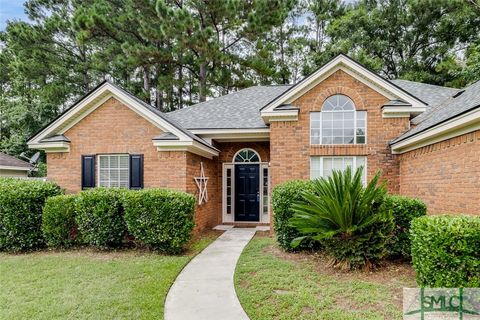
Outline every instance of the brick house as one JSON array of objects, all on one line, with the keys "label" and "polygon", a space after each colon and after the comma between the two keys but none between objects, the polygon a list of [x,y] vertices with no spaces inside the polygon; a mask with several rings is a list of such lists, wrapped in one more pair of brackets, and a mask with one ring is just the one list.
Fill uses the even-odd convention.
[{"label": "brick house", "polygon": [[202,166],[207,179],[208,201],[197,205],[196,220],[198,230],[220,224],[270,225],[271,219],[269,203],[271,188],[290,179],[306,179],[329,175],[333,169],[365,166],[365,182],[380,169],[391,192],[420,198],[427,202],[430,214],[442,212],[476,214],[480,211],[480,81],[462,90],[400,80],[386,80],[344,55],[340,55],[295,85],[255,86],[170,113],[162,113],[110,82],[103,82],[29,140],[29,148],[45,150],[47,155],[48,177],[70,192],[97,186],[140,188],[164,187],[199,194],[195,177],[199,177]]}]

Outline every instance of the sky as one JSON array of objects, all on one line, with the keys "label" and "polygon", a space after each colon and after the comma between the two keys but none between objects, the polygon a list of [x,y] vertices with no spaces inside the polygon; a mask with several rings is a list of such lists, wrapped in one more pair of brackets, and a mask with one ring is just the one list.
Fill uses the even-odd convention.
[{"label": "sky", "polygon": [[23,4],[26,0],[0,0],[0,31],[2,31],[6,28],[6,24],[7,20],[19,19],[20,20],[27,20],[27,18],[24,11]]}]

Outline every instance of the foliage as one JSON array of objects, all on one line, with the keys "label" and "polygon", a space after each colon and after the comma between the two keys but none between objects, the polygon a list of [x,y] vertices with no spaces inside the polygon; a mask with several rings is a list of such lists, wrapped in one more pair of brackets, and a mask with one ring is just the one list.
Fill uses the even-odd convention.
[{"label": "foliage", "polygon": [[328,33],[331,37],[330,50],[334,52],[348,52],[371,68],[384,74],[389,78],[399,78],[442,85],[449,84],[462,86],[462,83],[455,82],[458,71],[462,67],[456,54],[456,49],[478,38],[480,27],[480,9],[467,1],[457,0],[420,1],[412,0],[361,0],[342,16],[331,23]]},{"label": "foliage", "polygon": [[0,150],[17,155],[28,150],[25,143],[27,139],[103,79],[112,79],[148,103],[164,111],[170,111],[257,84],[295,83],[340,52],[347,53],[385,76],[459,87],[478,79],[478,44],[480,40],[480,6],[473,1],[453,0],[427,1],[405,0],[363,0],[352,2],[329,0],[247,0],[212,1],[74,0],[27,0],[25,6],[28,22],[11,20],[0,36]]},{"label": "foliage", "polygon": [[53,196],[63,193],[59,186],[51,182],[33,180],[6,178],[0,178],[0,250],[15,251],[27,250],[39,248],[44,244],[41,230],[42,214],[42,208],[47,198]]},{"label": "foliage", "polygon": [[75,202],[76,220],[77,225],[82,238],[87,244],[101,248],[110,247],[115,247],[121,244],[126,232],[126,228],[123,216],[122,195],[126,190],[111,188],[93,188],[79,193]]},{"label": "foliage", "polygon": [[[293,180],[277,186],[273,189],[272,196],[273,226],[279,246],[287,251],[295,250],[291,245],[292,240],[300,236],[300,233],[293,227],[289,224],[289,220],[294,214],[292,207],[294,203],[303,200],[303,192],[308,191],[313,192],[313,185],[311,181]],[[312,246],[312,242],[307,243],[305,242],[295,249],[305,249]]]},{"label": "foliage", "polygon": [[74,242],[76,235],[75,210],[75,203],[76,195],[60,195],[48,198],[43,209],[42,222],[42,229],[43,235],[48,246],[55,247],[70,247]]},{"label": "foliage", "polygon": [[410,258],[410,251],[411,247],[410,236],[410,226],[413,219],[417,217],[426,216],[427,208],[424,202],[418,199],[394,195],[388,195],[385,200],[385,207],[392,212],[393,219],[395,223],[395,229],[394,229],[392,241],[389,245],[389,249],[391,257],[399,257]]},{"label": "foliage", "polygon": [[123,197],[123,202],[125,213],[125,219],[129,232],[139,241],[155,249],[169,253],[179,253],[185,244],[191,238],[194,225],[194,220],[195,198],[191,195],[186,193],[163,189],[145,189],[147,190],[131,191],[126,192]]},{"label": "foliage", "polygon": [[385,209],[383,205],[386,194],[385,183],[378,185],[380,177],[379,171],[367,186],[363,186],[362,179],[363,167],[358,168],[354,174],[350,166],[344,171],[334,171],[330,177],[313,180],[313,192],[303,192],[304,201],[294,204],[293,209],[296,213],[290,220],[291,225],[303,235],[292,242],[294,247],[306,238],[318,241],[325,247],[326,252],[334,256],[334,264],[344,268],[368,267],[385,257],[387,253],[387,244],[393,230],[393,219],[390,211]]},{"label": "foliage", "polygon": [[480,239],[480,218],[471,216],[425,216],[413,220],[411,230],[412,250],[411,248],[413,265],[416,272],[418,285],[429,287],[480,287],[480,281]]}]

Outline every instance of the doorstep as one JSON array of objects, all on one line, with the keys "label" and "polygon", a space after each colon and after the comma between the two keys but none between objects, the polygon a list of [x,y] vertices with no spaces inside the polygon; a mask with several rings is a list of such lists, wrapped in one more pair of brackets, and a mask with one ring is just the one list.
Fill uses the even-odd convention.
[{"label": "doorstep", "polygon": [[213,230],[222,231],[226,231],[235,228],[255,228],[255,231],[265,232],[270,231],[270,226],[267,224],[262,224],[254,223],[256,224],[248,223],[235,223],[231,224],[224,224],[218,225],[213,228]]}]

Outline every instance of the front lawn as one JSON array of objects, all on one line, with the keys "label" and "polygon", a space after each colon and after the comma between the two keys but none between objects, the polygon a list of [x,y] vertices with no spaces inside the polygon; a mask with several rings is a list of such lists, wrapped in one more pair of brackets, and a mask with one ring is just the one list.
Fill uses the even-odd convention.
[{"label": "front lawn", "polygon": [[364,272],[360,271],[348,272],[336,271],[329,267],[326,258],[320,255],[301,253],[297,254],[285,253],[278,248],[273,238],[262,236],[256,236],[247,246],[241,256],[236,270],[235,279],[236,291],[241,303],[251,320],[260,319],[264,320],[273,319],[402,319],[402,287],[416,287],[413,270],[408,264],[400,263],[390,263],[378,270],[371,272]]},{"label": "front lawn", "polygon": [[91,249],[82,249],[59,252],[38,252],[14,255],[0,253],[0,319],[159,319],[163,318],[165,297],[176,276],[191,258],[214,240],[218,234],[212,234],[193,240],[189,251],[184,254],[176,256],[166,256],[151,252],[130,250],[112,251],[98,251]]}]

